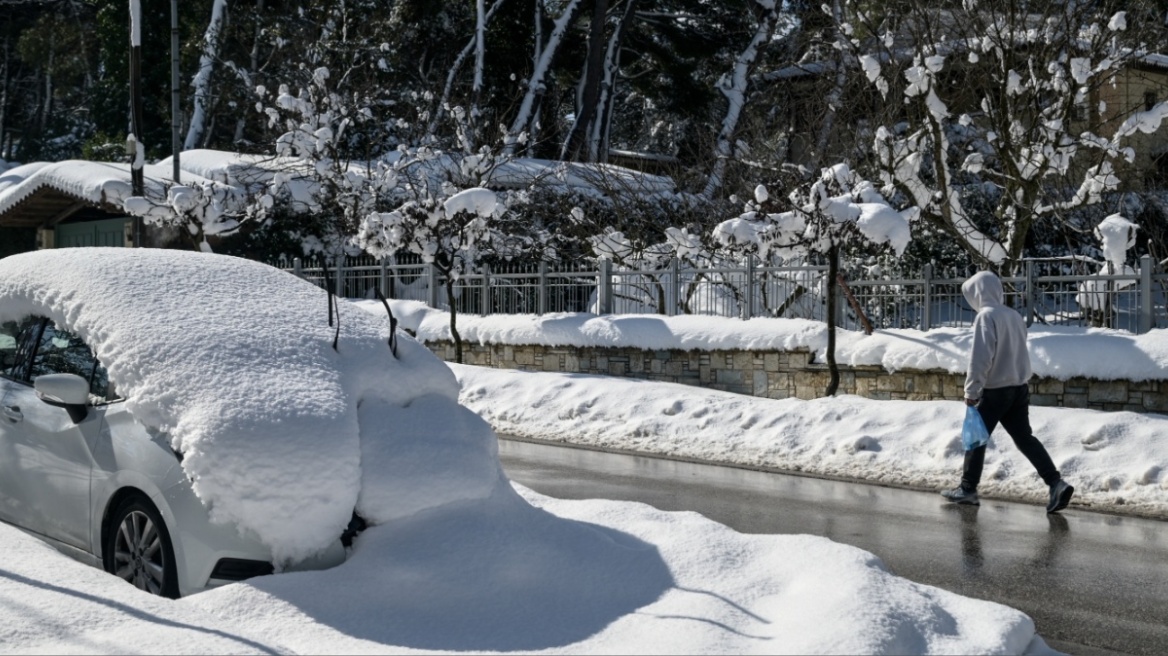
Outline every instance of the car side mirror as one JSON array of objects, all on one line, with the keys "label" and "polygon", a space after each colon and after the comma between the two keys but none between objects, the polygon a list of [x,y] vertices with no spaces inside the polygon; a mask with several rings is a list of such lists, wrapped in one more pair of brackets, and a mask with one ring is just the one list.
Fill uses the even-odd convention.
[{"label": "car side mirror", "polygon": [[15,350],[7,350],[0,353],[0,366],[7,368],[15,364]]},{"label": "car side mirror", "polygon": [[38,376],[34,381],[34,388],[39,399],[51,406],[64,408],[74,423],[80,423],[87,415],[87,408],[89,401],[89,383],[83,378],[74,374],[63,373]]}]

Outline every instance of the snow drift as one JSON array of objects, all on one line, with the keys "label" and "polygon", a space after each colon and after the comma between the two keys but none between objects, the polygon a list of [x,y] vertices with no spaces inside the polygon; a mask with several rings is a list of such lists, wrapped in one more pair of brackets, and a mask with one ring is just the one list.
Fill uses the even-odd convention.
[{"label": "snow drift", "polygon": [[75,332],[94,349],[137,420],[168,433],[173,447],[184,454],[182,466],[213,519],[253,531],[281,563],[308,557],[338,538],[354,510],[375,524],[451,502],[487,497],[504,480],[492,431],[486,423],[457,403],[459,385],[450,371],[421,345],[402,334],[395,359],[388,346],[388,319],[339,303],[340,340],[334,352],[325,291],[269,266],[232,257],[177,251],[91,248],[26,253],[0,260],[0,321],[33,314],[47,316],[63,328]]}]

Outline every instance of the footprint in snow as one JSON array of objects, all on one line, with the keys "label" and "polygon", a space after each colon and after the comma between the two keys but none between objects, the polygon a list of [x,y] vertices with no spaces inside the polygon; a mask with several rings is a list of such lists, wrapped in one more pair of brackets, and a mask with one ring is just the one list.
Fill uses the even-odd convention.
[{"label": "footprint in snow", "polygon": [[838,450],[853,455],[861,451],[876,452],[880,451],[881,447],[877,438],[865,435],[852,440],[848,440],[839,445]]},{"label": "footprint in snow", "polygon": [[1161,466],[1153,465],[1144,471],[1136,480],[1138,485],[1150,485],[1155,483],[1159,480],[1162,470]]}]

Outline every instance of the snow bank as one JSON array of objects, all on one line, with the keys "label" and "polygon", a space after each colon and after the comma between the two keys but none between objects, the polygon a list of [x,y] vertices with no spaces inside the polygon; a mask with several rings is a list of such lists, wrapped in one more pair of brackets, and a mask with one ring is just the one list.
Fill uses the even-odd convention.
[{"label": "snow bank", "polygon": [[5,652],[96,653],[415,653],[419,652],[631,653],[1042,653],[1044,645],[1028,616],[998,604],[966,598],[894,576],[870,553],[813,536],[743,535],[693,513],[665,513],[642,504],[601,500],[560,502],[516,486],[499,488],[490,498],[446,506],[362,533],[348,562],[331,570],[258,577],[174,602],[143,594],[120,580],[73,561],[20,531],[0,524],[0,597],[21,602],[0,604],[0,646]]},{"label": "snow bank", "polygon": [[1021,653],[1035,641],[1033,622],[1022,613],[996,604],[974,600],[895,577],[870,553],[813,536],[743,535],[694,513],[667,513],[642,504],[601,500],[563,501],[546,498],[516,485],[523,499],[508,490],[486,500],[365,532],[347,564],[333,570],[258,579],[193,597],[184,603],[224,617],[245,617],[264,639],[280,640],[302,652],[384,652],[387,645],[433,652],[452,650],[557,653]]},{"label": "snow bank", "polygon": [[[574,313],[538,315],[471,315],[459,313],[458,330],[467,343],[593,347],[632,347],[653,350],[745,350],[752,351],[806,349],[815,352],[823,362],[827,343],[826,328],[822,322],[799,319],[754,318],[746,321],[709,316],[605,315]],[[1029,349],[1035,375],[1062,380],[1077,377],[1111,380],[1147,381],[1168,379],[1168,329],[1157,329],[1138,336],[1121,330],[1032,325],[1029,332]],[[965,373],[972,336],[971,328],[939,328],[928,331],[906,329],[878,330],[871,335],[838,329],[836,358],[840,364],[881,366],[887,370],[942,370],[952,373]],[[417,301],[390,301],[395,316],[422,341],[450,340],[449,315]],[[374,314],[385,312],[379,302],[357,300],[356,304]]]},{"label": "snow bank", "polygon": [[177,653],[202,654],[272,653],[272,647],[281,652],[290,651],[276,643],[261,644],[249,638],[231,621],[194,608],[184,607],[168,599],[146,594],[100,570],[68,558],[46,543],[0,522],[0,600],[0,650],[6,653],[105,653]]},{"label": "snow bank", "polygon": [[92,346],[138,420],[169,433],[173,447],[185,453],[182,465],[213,518],[255,532],[280,561],[303,559],[339,537],[354,509],[376,524],[443,504],[487,495],[503,480],[490,427],[457,405],[458,382],[420,343],[401,335],[396,360],[387,345],[389,321],[340,302],[340,344],[334,352],[325,292],[275,268],[242,259],[198,253],[143,249],[67,249],[27,253],[0,260],[1,320],[40,313],[79,335]]},{"label": "snow bank", "polygon": [[[759,467],[930,489],[953,487],[960,475],[964,455],[960,435],[965,405],[956,401],[875,401],[849,395],[805,401],[764,399],[667,383],[574,374],[522,372],[450,364],[463,385],[462,402],[492,423],[497,431],[522,437],[749,467]],[[1066,479],[1077,488],[1073,507],[1086,505],[1110,511],[1168,517],[1168,415],[1032,407],[1031,426]],[[1001,427],[991,437],[980,494],[988,496],[1046,503],[1047,489]]]}]

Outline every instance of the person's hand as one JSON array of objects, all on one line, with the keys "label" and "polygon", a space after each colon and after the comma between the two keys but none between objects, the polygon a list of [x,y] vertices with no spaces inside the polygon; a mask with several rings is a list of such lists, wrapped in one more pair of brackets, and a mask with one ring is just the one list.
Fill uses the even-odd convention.
[{"label": "person's hand", "polygon": [[965,398],[964,400],[966,405],[969,406],[974,407],[978,405],[979,401],[980,400],[976,399]]}]

